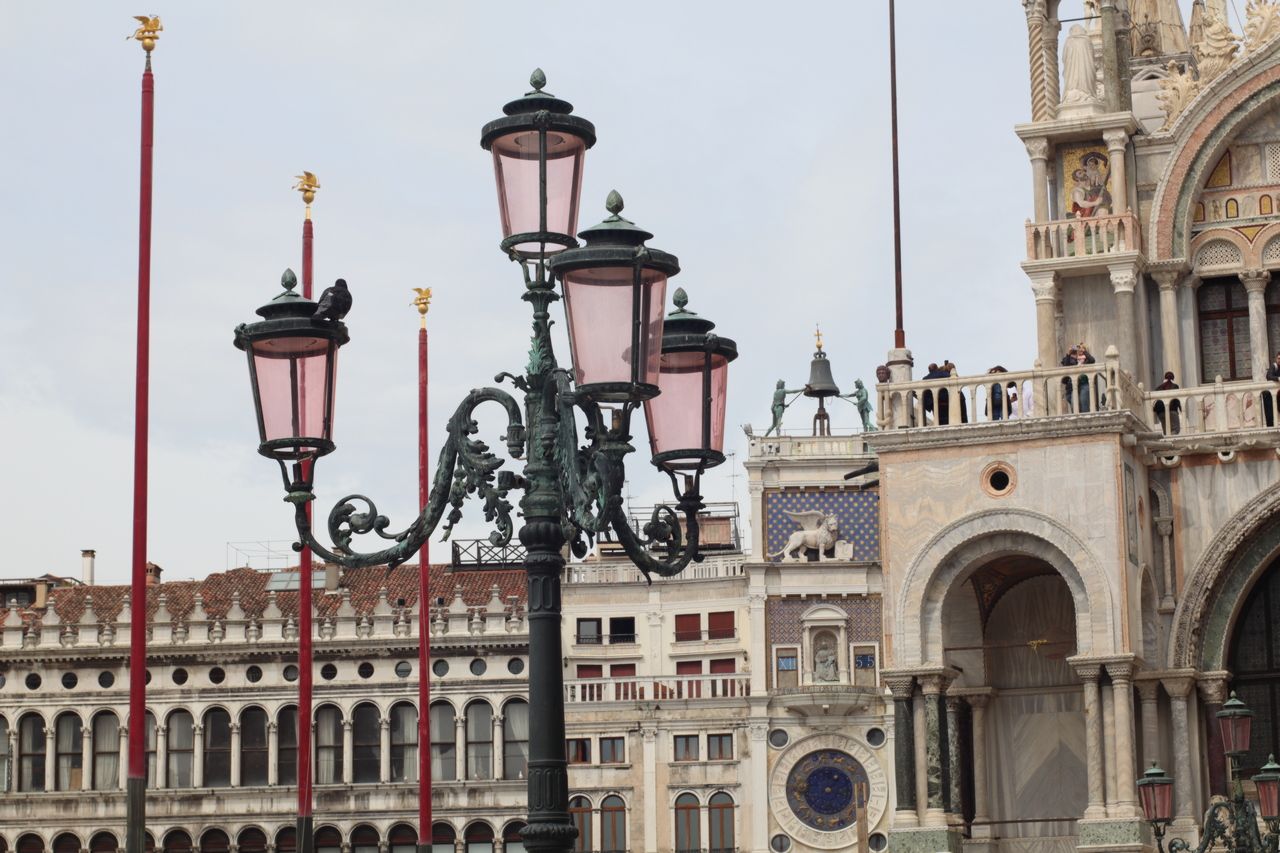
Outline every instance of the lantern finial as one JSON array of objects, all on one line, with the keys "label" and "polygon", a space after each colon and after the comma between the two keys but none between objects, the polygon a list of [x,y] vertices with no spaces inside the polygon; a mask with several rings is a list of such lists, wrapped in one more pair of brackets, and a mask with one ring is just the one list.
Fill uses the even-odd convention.
[{"label": "lantern finial", "polygon": [[534,89],[535,92],[539,92],[546,86],[546,78],[545,74],[541,68],[535,68],[530,77],[530,84]]},{"label": "lantern finial", "polygon": [[615,217],[618,217],[624,208],[624,201],[620,194],[616,189],[610,191],[606,199],[606,210]]},{"label": "lantern finial", "polygon": [[688,298],[686,291],[681,287],[676,289],[673,298],[673,303],[679,311],[683,311],[687,304]]},{"label": "lantern finial", "polygon": [[291,268],[286,268],[281,277],[281,283],[286,291],[291,291],[297,286],[297,276]]}]

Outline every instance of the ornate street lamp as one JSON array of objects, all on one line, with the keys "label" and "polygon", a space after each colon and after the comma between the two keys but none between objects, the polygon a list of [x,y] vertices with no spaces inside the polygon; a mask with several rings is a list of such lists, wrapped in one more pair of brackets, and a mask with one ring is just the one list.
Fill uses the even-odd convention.
[{"label": "ornate street lamp", "polygon": [[[500,373],[524,398],[495,387],[472,390],[452,415],[426,506],[409,526],[396,534],[368,497],[355,494],[340,499],[326,518],[331,548],[314,538],[306,507],[313,498],[313,461],[334,449],[332,431],[337,349],[348,340],[343,323],[313,318],[315,305],[293,294],[287,273],[285,292],[258,311],[264,320],[237,328],[236,345],[247,352],[262,454],[279,461],[300,541],[323,558],[347,567],[399,564],[412,557],[442,521],[445,537],[462,516],[462,504],[470,494],[482,499],[493,545],[506,545],[514,533],[509,491],[522,490],[520,541],[525,546],[528,583],[530,742],[526,847],[532,851],[569,851],[577,834],[568,812],[561,635],[560,585],[566,542],[582,557],[596,536],[611,531],[644,574],[678,575],[698,554],[701,473],[722,461],[727,365],[738,354],[732,341],[710,334],[713,324],[684,309],[683,292],[663,334],[666,281],[680,271],[677,257],[645,245],[652,235],[622,217],[622,198],[614,191],[606,203],[611,216],[574,238],[584,152],[596,141],[592,124],[571,114],[571,105],[542,91],[545,80],[539,70],[532,79],[534,91],[505,107],[506,116],[484,126],[481,143],[493,153],[503,228],[502,250],[523,267],[524,298],[533,308],[533,334],[523,374]],[[625,516],[622,495],[632,413],[647,403],[653,463],[671,478],[676,507],[659,506],[639,533]],[[482,403],[496,403],[507,413],[506,448],[511,457],[525,460],[522,474],[502,469],[503,462],[478,438],[474,412]],[[565,297],[573,366],[559,367],[551,343],[549,306],[559,299],[557,280]],[[387,547],[366,554],[352,550],[353,537],[371,532],[389,542]],[[431,827],[419,827],[420,851],[429,849]],[[586,427],[579,438],[578,416]]]},{"label": "ornate street lamp", "polygon": [[[1258,796],[1258,807],[1246,799],[1239,769],[1239,759],[1248,752],[1253,712],[1233,693],[1217,714],[1229,763],[1228,779],[1233,791],[1231,799],[1214,801],[1205,813],[1201,839],[1195,851],[1202,853],[1219,846],[1241,853],[1260,853],[1280,849],[1280,767],[1272,756],[1253,778]],[[1163,839],[1173,816],[1172,798],[1173,779],[1154,764],[1138,783],[1139,796],[1145,818],[1151,825],[1161,853],[1165,850]],[[1183,838],[1175,838],[1168,845],[1169,853],[1185,853],[1193,848]],[[1258,830],[1259,811],[1269,831],[1264,837]]]}]

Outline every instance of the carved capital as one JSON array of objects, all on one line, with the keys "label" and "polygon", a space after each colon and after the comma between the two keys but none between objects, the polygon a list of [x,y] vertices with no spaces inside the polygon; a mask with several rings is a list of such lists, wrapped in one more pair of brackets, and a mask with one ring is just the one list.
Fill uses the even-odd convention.
[{"label": "carved capital", "polygon": [[1175,291],[1184,274],[1177,270],[1158,270],[1151,272],[1161,291]]},{"label": "carved capital", "polygon": [[945,699],[946,706],[948,713],[957,713],[959,712],[964,701],[962,697],[954,695],[947,695]]},{"label": "carved capital", "polygon": [[895,700],[902,701],[909,701],[914,694],[915,680],[913,675],[883,675],[882,678],[885,685],[891,692]]},{"label": "carved capital", "polygon": [[662,623],[662,613],[655,611],[647,613],[649,627],[660,627]]},{"label": "carved capital", "polygon": [[1057,295],[1057,283],[1055,278],[1050,277],[1046,280],[1039,280],[1033,279],[1031,285],[1034,298],[1037,303],[1042,302],[1056,303]]},{"label": "carved capital", "polygon": [[766,739],[768,731],[768,725],[764,723],[754,723],[749,725],[749,734],[752,741],[761,742]]},{"label": "carved capital", "polygon": [[931,673],[920,676],[919,680],[921,687],[923,693],[927,696],[935,697],[944,693],[947,687],[953,679],[952,675],[939,673]]},{"label": "carved capital", "polygon": [[1111,678],[1113,682],[1117,684],[1131,681],[1134,673],[1135,667],[1133,661],[1129,660],[1123,661],[1108,661],[1105,665],[1107,673]]},{"label": "carved capital", "polygon": [[1222,705],[1226,700],[1229,674],[1225,672],[1214,672],[1201,674],[1197,680],[1197,685],[1202,701],[1210,705]]},{"label": "carved capital", "polygon": [[1194,678],[1189,676],[1182,677],[1164,678],[1161,681],[1166,691],[1171,697],[1176,698],[1184,699],[1189,696],[1196,683]]},{"label": "carved capital", "polygon": [[1269,270],[1256,269],[1258,270],[1246,270],[1239,273],[1238,277],[1249,293],[1263,293],[1271,275]]},{"label": "carved capital", "polygon": [[278,733],[278,723],[273,720],[268,722],[268,730],[269,734],[274,734]]},{"label": "carved capital", "polygon": [[1129,137],[1127,132],[1122,129],[1111,129],[1103,132],[1103,138],[1109,152],[1114,153],[1121,151],[1126,147]]},{"label": "carved capital", "polygon": [[964,697],[972,709],[985,709],[989,704],[992,695],[988,693],[976,693],[967,695]]},{"label": "carved capital", "polygon": [[1024,10],[1028,20],[1039,19],[1043,21],[1047,16],[1046,0],[1023,0]]},{"label": "carved capital", "polygon": [[242,729],[238,723],[233,723],[229,726],[229,730],[232,736],[238,735]]},{"label": "carved capital", "polygon": [[1031,160],[1047,160],[1049,153],[1049,143],[1047,139],[1043,138],[1033,138],[1024,140],[1024,144],[1028,155]]},{"label": "carved capital", "polygon": [[1084,662],[1076,663],[1072,662],[1071,664],[1079,678],[1083,681],[1097,683],[1100,678],[1103,666],[1099,663]]},{"label": "carved capital", "polygon": [[1126,292],[1133,293],[1137,282],[1137,272],[1131,267],[1127,267],[1109,270],[1110,279],[1114,292],[1119,293]]},{"label": "carved capital", "polygon": [[379,727],[381,731],[386,731],[390,729],[390,719],[385,717],[379,718]]},{"label": "carved capital", "polygon": [[1158,701],[1160,684],[1159,680],[1153,679],[1145,678],[1134,681],[1134,686],[1142,702],[1147,703],[1154,703]]},{"label": "carved capital", "polygon": [[657,729],[654,727],[646,727],[641,730],[642,737],[645,743],[655,743],[657,738]]}]

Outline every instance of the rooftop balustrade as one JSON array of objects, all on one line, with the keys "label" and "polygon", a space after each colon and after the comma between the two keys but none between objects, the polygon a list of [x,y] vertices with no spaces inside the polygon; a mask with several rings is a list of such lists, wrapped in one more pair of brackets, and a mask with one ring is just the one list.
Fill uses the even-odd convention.
[{"label": "rooftop balustrade", "polygon": [[567,705],[579,705],[601,703],[676,700],[712,700],[750,696],[750,675],[746,673],[716,673],[714,674],[616,677],[585,679],[565,679],[565,700]]}]

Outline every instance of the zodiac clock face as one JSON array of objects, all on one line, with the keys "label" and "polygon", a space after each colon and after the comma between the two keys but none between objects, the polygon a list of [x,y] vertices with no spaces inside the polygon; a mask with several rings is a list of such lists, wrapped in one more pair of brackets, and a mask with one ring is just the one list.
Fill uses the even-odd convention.
[{"label": "zodiac clock face", "polygon": [[867,792],[866,774],[861,765],[846,753],[836,750],[819,750],[802,757],[791,770],[786,783],[788,807],[803,823],[816,829],[830,831],[841,829],[855,823],[857,808],[866,806]]},{"label": "zodiac clock face", "polygon": [[886,809],[888,788],[884,773],[875,754],[859,741],[845,735],[823,734],[798,740],[781,757],[771,772],[770,801],[775,822],[790,836],[810,846],[825,849],[845,847],[856,843],[859,812],[865,812],[868,830],[875,830]]}]

